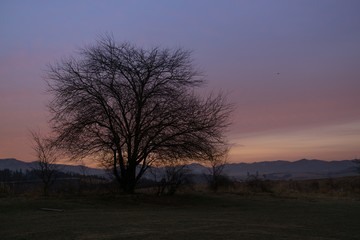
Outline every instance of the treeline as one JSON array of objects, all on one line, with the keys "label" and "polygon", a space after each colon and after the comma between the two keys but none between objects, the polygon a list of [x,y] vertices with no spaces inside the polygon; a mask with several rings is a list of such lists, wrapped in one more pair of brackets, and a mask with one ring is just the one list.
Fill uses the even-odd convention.
[{"label": "treeline", "polygon": [[[90,175],[68,172],[63,172],[57,169],[50,168],[46,171],[40,168],[38,169],[12,171],[8,169],[0,170],[0,196],[5,196],[23,194],[35,194],[39,195],[64,194],[93,193],[97,194],[102,193],[120,193],[118,182],[109,175],[109,178],[96,175]],[[192,174],[185,164],[181,166],[168,166],[161,170],[155,168],[150,170],[150,174],[146,177],[142,178],[137,187],[138,192],[146,192],[155,194],[159,196],[164,195],[173,195],[180,190],[183,191],[196,191],[198,185],[200,185],[212,191],[216,191],[223,188],[227,189],[233,185],[233,181],[219,170],[215,171],[211,171],[207,174],[200,175]],[[217,166],[211,169],[218,169]]]},{"label": "treeline", "polygon": [[[184,166],[168,167],[163,171],[152,171],[152,176],[142,178],[137,187],[137,192],[145,194],[154,194],[159,196],[166,195],[173,195],[179,192],[191,193],[192,192],[220,192],[233,193],[243,195],[269,195],[291,197],[311,196],[314,197],[349,197],[358,199],[360,195],[360,176],[336,178],[305,180],[269,180],[257,175],[249,175],[247,179],[238,181],[229,177],[224,174],[193,174]],[[0,197],[16,196],[21,195],[61,195],[68,195],[66,196],[93,194],[117,194],[121,193],[116,180],[99,176],[57,171],[55,172],[53,181],[47,184],[41,179],[39,170],[13,171],[8,169],[0,170]]]},{"label": "treeline", "polygon": [[[13,171],[8,169],[2,169],[4,170],[0,170],[0,182],[24,182],[31,181],[35,182],[37,181],[41,181],[41,170],[34,169],[22,171],[21,169]],[[97,175],[88,175],[76,173],[69,172],[65,172],[58,170],[56,170],[54,175],[54,179],[72,179],[77,178],[82,179],[105,180],[105,178]]]},{"label": "treeline", "polygon": [[82,194],[92,192],[98,193],[102,191],[109,191],[109,188],[112,188],[112,182],[103,177],[95,175],[90,175],[54,170],[50,178],[44,178],[44,171],[38,169],[24,170],[19,170],[13,171],[8,169],[4,169],[0,171],[0,197],[14,196],[19,195],[42,195],[46,196],[54,194]]}]

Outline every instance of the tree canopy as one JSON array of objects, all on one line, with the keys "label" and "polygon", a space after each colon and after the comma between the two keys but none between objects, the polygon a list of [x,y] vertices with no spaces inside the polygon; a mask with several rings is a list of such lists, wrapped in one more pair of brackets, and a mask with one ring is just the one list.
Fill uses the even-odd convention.
[{"label": "tree canopy", "polygon": [[196,89],[204,84],[204,80],[194,68],[190,52],[182,49],[165,49],[159,48],[143,49],[127,43],[116,43],[112,37],[103,37],[94,45],[81,49],[77,55],[50,66],[47,78],[49,90],[53,97],[49,107],[52,114],[51,126],[56,136],[56,145],[74,158],[93,157],[99,160],[110,162],[114,173],[124,191],[133,192],[137,182],[149,166],[156,161],[200,161],[220,152],[227,146],[223,131],[229,124],[229,118],[232,108],[222,93],[205,97],[196,94]]}]

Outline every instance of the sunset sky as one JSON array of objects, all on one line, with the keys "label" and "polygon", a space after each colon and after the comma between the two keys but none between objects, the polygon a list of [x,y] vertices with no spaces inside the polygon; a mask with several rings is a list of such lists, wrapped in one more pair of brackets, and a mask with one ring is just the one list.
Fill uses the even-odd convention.
[{"label": "sunset sky", "polygon": [[213,1],[209,0],[169,1],[109,1],[29,1],[1,0],[0,5],[0,158],[15,158],[27,161],[35,161],[30,142],[29,129],[48,130],[48,114],[46,105],[50,97],[45,93],[46,85],[44,80],[47,65],[76,53],[78,48],[94,43],[102,34],[111,33],[118,42],[126,41],[144,47],[160,46],[173,48],[182,47],[193,51],[194,64],[205,74],[207,80],[206,91],[224,91],[236,106],[232,119],[233,124],[227,133],[229,141],[233,146],[229,158],[231,162],[245,162],[279,160],[297,160],[301,158],[331,160],[360,158],[360,1],[356,0],[237,0]]}]

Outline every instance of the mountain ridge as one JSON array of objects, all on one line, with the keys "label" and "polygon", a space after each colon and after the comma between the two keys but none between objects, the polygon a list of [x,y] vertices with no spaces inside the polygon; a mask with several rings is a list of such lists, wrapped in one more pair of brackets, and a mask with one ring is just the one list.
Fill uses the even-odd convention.
[{"label": "mountain ridge", "polygon": [[[314,159],[301,159],[296,161],[277,160],[273,161],[268,161],[249,163],[228,163],[224,168],[224,173],[230,177],[238,180],[245,179],[250,175],[257,175],[262,178],[273,180],[286,179],[305,179],[328,178],[332,178],[357,175],[355,163],[351,160],[339,160],[329,161]],[[37,167],[37,162],[26,162],[12,158],[8,158],[6,159],[0,159],[0,169],[8,169],[13,171],[20,170],[24,171],[33,169]],[[72,165],[58,164],[60,171],[77,173],[89,175],[98,175],[103,176],[108,175],[104,169],[94,168],[78,165]],[[209,169],[205,166],[199,163],[186,165],[193,175],[203,175],[209,173]]]},{"label": "mountain ridge", "polygon": [[[4,159],[0,159],[0,170],[4,169],[8,169],[13,171],[20,170],[24,171],[29,170],[35,169],[39,166],[38,165],[37,161],[29,162],[22,161],[14,158],[8,158]],[[105,170],[98,168],[93,168],[81,165],[75,165],[59,164],[55,164],[60,171],[67,172],[82,174],[89,175],[97,175],[102,176],[107,175],[105,171]]]}]

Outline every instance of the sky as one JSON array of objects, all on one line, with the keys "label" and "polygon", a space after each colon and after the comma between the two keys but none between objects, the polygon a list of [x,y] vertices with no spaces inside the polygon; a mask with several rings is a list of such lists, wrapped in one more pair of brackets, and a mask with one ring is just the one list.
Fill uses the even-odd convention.
[{"label": "sky", "polygon": [[223,91],[236,108],[231,118],[232,124],[226,134],[232,146],[229,156],[230,162],[254,162],[276,160],[296,160],[304,158],[330,160],[360,158],[360,0],[226,0],[220,1],[202,0],[162,1],[156,0],[130,1],[75,1],[37,1],[1,0],[0,5],[0,158],[15,158],[26,161],[35,161],[28,130],[39,129],[44,132],[49,131],[48,121],[50,117],[46,106],[50,98],[46,91],[46,70],[48,65],[67,57],[76,55],[79,48],[95,43],[100,36],[110,32],[119,43],[126,41],[145,48],[157,46],[172,48],[181,47],[193,51],[194,65],[203,72],[207,80],[206,91]]}]

